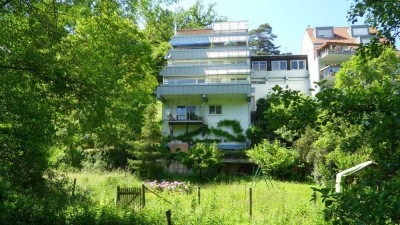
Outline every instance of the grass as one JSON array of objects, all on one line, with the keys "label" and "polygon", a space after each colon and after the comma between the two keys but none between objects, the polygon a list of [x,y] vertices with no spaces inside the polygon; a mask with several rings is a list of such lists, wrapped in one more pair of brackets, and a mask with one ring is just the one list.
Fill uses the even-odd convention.
[{"label": "grass", "polygon": [[[165,211],[171,210],[173,224],[270,224],[324,224],[323,217],[321,211],[323,207],[319,200],[316,204],[310,201],[312,192],[310,187],[314,185],[288,182],[270,181],[259,180],[253,183],[250,178],[246,179],[235,179],[222,182],[213,182],[205,184],[201,184],[201,189],[200,206],[198,203],[198,194],[196,188],[191,194],[160,192],[160,196],[173,204],[170,204],[153,194],[147,192],[146,197],[146,208],[137,213],[142,213],[147,217],[151,218],[155,224],[166,224],[166,220]],[[101,174],[87,173],[70,173],[68,177],[77,178],[77,185],[81,191],[91,191],[93,200],[102,205],[111,205],[115,204],[116,187],[138,187],[142,184],[140,180],[128,173],[123,172],[121,173],[114,172]],[[252,187],[253,205],[253,214],[250,218],[249,211],[249,188]]]}]

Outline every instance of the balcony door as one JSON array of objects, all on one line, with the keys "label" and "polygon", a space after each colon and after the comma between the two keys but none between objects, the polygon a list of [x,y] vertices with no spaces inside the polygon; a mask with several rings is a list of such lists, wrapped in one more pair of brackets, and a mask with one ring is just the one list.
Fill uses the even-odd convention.
[{"label": "balcony door", "polygon": [[176,110],[177,120],[195,120],[196,116],[196,106],[177,106]]}]

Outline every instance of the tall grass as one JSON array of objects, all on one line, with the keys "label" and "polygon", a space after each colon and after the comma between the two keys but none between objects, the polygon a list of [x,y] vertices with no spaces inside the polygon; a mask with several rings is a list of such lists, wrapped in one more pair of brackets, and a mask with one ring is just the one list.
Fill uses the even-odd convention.
[{"label": "tall grass", "polygon": [[[241,180],[235,179],[234,181],[220,182],[215,182],[201,185],[201,191],[200,206],[198,203],[198,194],[196,188],[191,194],[163,192],[158,193],[162,198],[158,197],[150,192],[146,193],[146,205],[143,210],[136,212],[150,221],[154,224],[166,224],[166,220],[165,211],[171,210],[173,224],[206,224],[286,224],[325,224],[323,220],[323,216],[321,212],[322,208],[320,201],[315,204],[310,201],[312,192],[310,188],[311,184],[304,184],[288,182],[270,181],[259,180],[253,183],[249,179],[245,180]],[[141,185],[141,181],[128,173],[120,173],[114,172],[101,174],[80,173],[68,174],[72,178],[77,178],[77,184],[81,190],[91,191],[93,200],[98,201],[99,204],[112,206],[115,202],[116,187],[118,185],[122,187],[137,187]],[[252,187],[253,205],[253,213],[251,218],[249,214],[249,188]],[[171,204],[163,200],[168,200]]]}]

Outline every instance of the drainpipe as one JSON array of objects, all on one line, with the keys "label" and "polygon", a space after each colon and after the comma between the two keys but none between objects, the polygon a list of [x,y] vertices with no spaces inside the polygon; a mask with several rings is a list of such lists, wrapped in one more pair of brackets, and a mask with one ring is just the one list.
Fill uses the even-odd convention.
[{"label": "drainpipe", "polygon": [[357,165],[353,167],[343,171],[337,174],[336,177],[335,192],[340,193],[342,192],[343,188],[342,177],[345,177],[351,175],[368,166],[372,164],[376,164],[372,161],[368,161]]}]

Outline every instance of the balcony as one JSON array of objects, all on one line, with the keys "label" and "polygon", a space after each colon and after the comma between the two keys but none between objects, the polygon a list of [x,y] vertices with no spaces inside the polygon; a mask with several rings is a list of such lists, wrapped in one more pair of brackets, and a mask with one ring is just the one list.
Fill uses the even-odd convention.
[{"label": "balcony", "polygon": [[320,79],[323,80],[327,80],[327,85],[333,85],[335,80],[335,75],[341,68],[341,66],[337,64],[333,65],[329,65],[320,69]]},{"label": "balcony", "polygon": [[175,98],[178,96],[182,97],[192,95],[198,96],[198,98],[203,98],[209,95],[228,95],[232,97],[246,98],[251,96],[251,85],[247,80],[242,82],[228,83],[207,83],[179,84],[174,84],[166,83],[160,84],[157,88],[155,92],[157,98],[162,100],[165,99]]},{"label": "balcony", "polygon": [[244,32],[240,33],[222,33],[220,34],[216,33],[212,34],[190,35],[181,35],[172,37],[170,44],[175,47],[204,47],[209,46],[212,44],[226,43],[230,42],[241,43],[247,43],[249,38],[249,36],[247,32]]},{"label": "balcony", "polygon": [[175,60],[180,60],[203,59],[208,59],[231,58],[247,58],[250,56],[250,52],[248,48],[246,47],[234,47],[230,48],[223,48],[201,49],[176,49],[170,50],[166,57],[165,56],[166,59]]},{"label": "balcony", "polygon": [[318,49],[318,57],[320,58],[320,62],[326,64],[341,63],[341,62],[349,60],[356,52],[356,50],[358,46],[358,44],[345,44],[345,46],[342,42],[341,44],[326,44],[322,46]]},{"label": "balcony", "polygon": [[224,64],[222,65],[199,65],[177,66],[170,66],[164,67],[160,73],[160,75],[165,77],[170,76],[190,76],[213,75],[242,75],[240,74],[246,75],[251,73],[249,64]]}]

